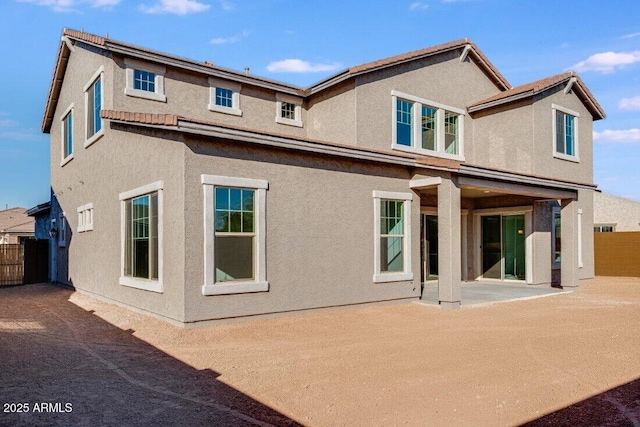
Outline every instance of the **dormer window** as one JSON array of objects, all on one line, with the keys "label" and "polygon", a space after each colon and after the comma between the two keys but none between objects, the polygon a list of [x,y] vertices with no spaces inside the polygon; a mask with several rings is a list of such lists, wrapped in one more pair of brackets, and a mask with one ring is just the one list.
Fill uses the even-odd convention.
[{"label": "dormer window", "polygon": [[240,97],[241,85],[235,83],[213,78],[209,78],[210,96],[208,108],[211,111],[239,116],[242,116],[242,112],[240,108]]},{"label": "dormer window", "polygon": [[293,126],[302,127],[302,100],[294,97],[278,94],[276,97],[276,122],[279,123]]},{"label": "dormer window", "polygon": [[126,73],[126,82],[125,95],[158,101],[162,102],[166,102],[166,96],[164,92],[164,76],[166,71],[165,67],[147,63],[131,59],[125,59]]},{"label": "dormer window", "polygon": [[393,113],[394,122],[392,140],[392,149],[413,152],[419,154],[443,157],[459,160],[464,160],[463,142],[463,127],[465,111],[457,108],[448,106],[392,90]]}]

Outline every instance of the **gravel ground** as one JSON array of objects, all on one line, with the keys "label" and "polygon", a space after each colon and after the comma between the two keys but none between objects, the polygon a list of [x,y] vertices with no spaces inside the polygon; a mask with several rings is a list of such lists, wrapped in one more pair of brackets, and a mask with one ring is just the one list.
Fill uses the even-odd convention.
[{"label": "gravel ground", "polygon": [[[640,279],[599,278],[582,284],[576,292],[538,299],[451,311],[415,304],[353,308],[183,330],[152,318],[49,284],[0,289],[0,425],[169,425],[307,425],[322,426],[345,425],[517,425],[527,423],[534,426],[577,425],[640,426]],[[11,413],[19,408],[11,403],[30,405],[26,413]]]}]

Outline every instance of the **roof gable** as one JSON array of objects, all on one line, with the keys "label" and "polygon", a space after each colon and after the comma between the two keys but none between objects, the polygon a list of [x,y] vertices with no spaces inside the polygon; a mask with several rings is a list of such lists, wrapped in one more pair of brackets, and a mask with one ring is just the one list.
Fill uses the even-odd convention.
[{"label": "roof gable", "polygon": [[572,71],[560,74],[515,87],[511,89],[485,99],[474,104],[468,107],[469,112],[474,112],[522,99],[529,98],[559,85],[572,84],[571,89],[577,89],[576,94],[589,110],[593,116],[595,120],[604,119],[606,114],[589,90],[580,78],[575,72]]}]

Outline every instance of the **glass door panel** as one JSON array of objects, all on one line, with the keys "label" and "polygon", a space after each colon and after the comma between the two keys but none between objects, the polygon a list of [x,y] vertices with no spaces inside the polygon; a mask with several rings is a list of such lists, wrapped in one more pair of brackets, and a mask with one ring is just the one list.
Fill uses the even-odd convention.
[{"label": "glass door panel", "polygon": [[482,216],[482,270],[484,278],[498,279],[502,279],[502,250],[501,227],[501,215],[493,215],[491,216]]},{"label": "glass door panel", "polygon": [[504,259],[504,280],[525,280],[525,234],[524,215],[510,215],[502,217],[502,228],[503,226],[502,240]]}]

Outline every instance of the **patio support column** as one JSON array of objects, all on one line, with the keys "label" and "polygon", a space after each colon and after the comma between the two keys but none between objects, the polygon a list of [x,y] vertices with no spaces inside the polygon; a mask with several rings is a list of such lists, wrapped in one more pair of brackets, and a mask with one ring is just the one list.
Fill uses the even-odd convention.
[{"label": "patio support column", "polygon": [[460,191],[457,181],[453,177],[449,179],[443,179],[438,188],[438,273],[439,302],[443,309],[456,309],[460,307],[461,299],[461,260]]},{"label": "patio support column", "polygon": [[561,286],[564,288],[570,288],[577,287],[579,283],[578,272],[578,204],[577,200],[571,199],[562,199],[561,204]]}]

